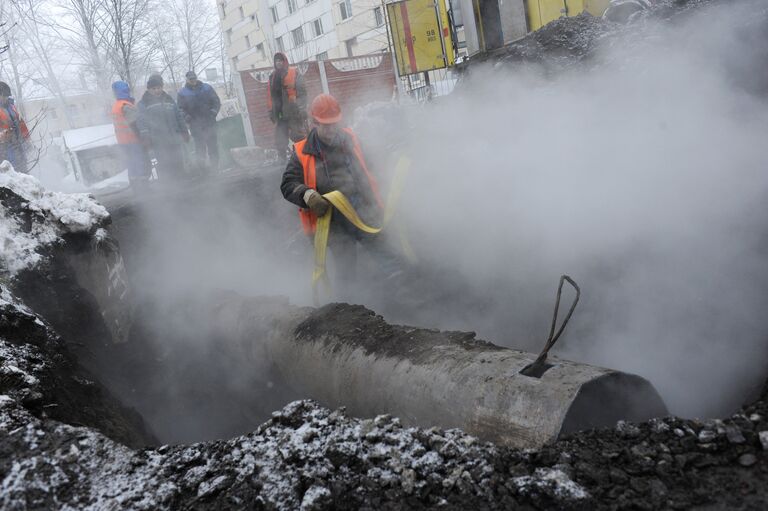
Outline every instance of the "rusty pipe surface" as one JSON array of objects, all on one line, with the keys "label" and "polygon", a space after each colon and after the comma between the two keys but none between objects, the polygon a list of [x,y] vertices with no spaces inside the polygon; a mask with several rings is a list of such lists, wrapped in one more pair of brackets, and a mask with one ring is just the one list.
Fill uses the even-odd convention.
[{"label": "rusty pipe surface", "polygon": [[343,406],[354,416],[369,417],[386,413],[400,417],[406,424],[425,427],[459,428],[482,439],[510,446],[532,448],[555,440],[565,433],[602,426],[612,426],[619,420],[641,421],[668,413],[664,403],[651,384],[639,376],[550,357],[547,362],[551,365],[539,378],[521,375],[520,371],[535,360],[537,355],[497,346],[475,338],[474,333],[437,331],[389,324],[380,316],[361,306],[333,303],[317,309],[292,306],[285,299],[245,298],[232,294],[219,302],[214,319],[220,341],[230,343],[256,364],[265,364],[275,368],[287,385],[297,392],[333,408]]}]

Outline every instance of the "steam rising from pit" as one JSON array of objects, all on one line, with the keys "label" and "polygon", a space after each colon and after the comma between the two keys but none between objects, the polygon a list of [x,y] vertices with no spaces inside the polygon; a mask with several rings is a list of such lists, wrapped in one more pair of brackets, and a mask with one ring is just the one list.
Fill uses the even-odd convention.
[{"label": "steam rising from pit", "polygon": [[[635,27],[626,38],[607,38],[597,56],[583,66],[553,74],[535,65],[473,66],[471,79],[453,94],[423,108],[387,106],[380,113],[372,109],[356,126],[372,168],[384,176],[393,165],[394,145],[407,152],[412,161],[398,212],[420,261],[408,294],[423,301],[403,314],[403,302],[373,290],[363,278],[354,300],[384,314],[387,320],[420,326],[477,331],[480,337],[501,345],[538,352],[547,338],[558,277],[567,272],[582,286],[582,301],[554,353],[565,358],[640,374],[655,385],[673,413],[685,416],[712,416],[734,411],[765,376],[768,282],[764,209],[768,186],[766,142],[768,78],[768,7],[758,0],[718,4],[675,23]],[[144,306],[147,338],[154,341],[159,359],[173,362],[158,385],[166,395],[178,393],[181,410],[156,410],[155,423],[163,424],[162,438],[181,440],[220,437],[249,430],[237,416],[246,408],[235,399],[220,406],[213,394],[207,407],[189,390],[191,381],[205,393],[209,381],[242,396],[265,395],[279,408],[282,399],[259,367],[206,362],[219,349],[205,328],[205,315],[178,304],[198,298],[213,288],[231,289],[247,295],[284,294],[298,304],[310,304],[311,244],[300,233],[296,209],[279,195],[279,173],[264,174],[256,187],[222,191],[202,185],[198,200],[170,197],[139,206],[130,244],[122,243],[127,265]],[[212,416],[219,414],[220,429],[211,430]],[[248,418],[251,428],[261,417]]]},{"label": "steam rising from pit", "polygon": [[638,373],[654,382],[674,414],[707,416],[734,410],[765,376],[768,284],[764,207],[768,185],[766,170],[768,8],[762,1],[726,2],[705,9],[681,23],[642,27],[637,35],[606,45],[588,65],[549,77],[533,66],[503,65],[476,71],[460,96],[447,99],[410,120],[418,137],[403,210],[420,254],[468,281],[466,293],[489,296],[489,306],[468,317],[465,311],[448,308],[422,322],[473,329],[495,343],[533,350],[540,349],[548,331],[558,276],[565,272],[581,283],[583,299],[557,353],[567,358]]}]

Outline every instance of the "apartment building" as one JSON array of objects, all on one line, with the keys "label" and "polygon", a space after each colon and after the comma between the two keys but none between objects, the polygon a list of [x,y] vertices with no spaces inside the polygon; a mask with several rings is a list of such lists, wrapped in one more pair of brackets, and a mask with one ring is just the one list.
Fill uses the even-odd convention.
[{"label": "apartment building", "polygon": [[286,54],[291,62],[329,59],[372,54],[386,50],[388,43],[383,2],[376,0],[219,0],[218,11],[227,46],[228,56],[233,65],[238,71],[270,67],[274,53],[280,51]]},{"label": "apartment building", "polygon": [[23,106],[24,114],[30,125],[35,126],[36,136],[44,138],[59,137],[64,130],[89,126],[110,122],[109,109],[112,101],[99,96],[91,92],[80,92],[66,96],[64,105],[56,98],[49,97],[25,99]]}]

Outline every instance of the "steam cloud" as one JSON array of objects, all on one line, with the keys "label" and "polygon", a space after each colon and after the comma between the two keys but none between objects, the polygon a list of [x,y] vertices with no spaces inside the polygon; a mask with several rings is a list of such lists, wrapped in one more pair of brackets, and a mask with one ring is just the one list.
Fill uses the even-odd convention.
[{"label": "steam cloud", "polygon": [[689,416],[707,416],[734,410],[766,375],[767,278],[764,204],[768,187],[765,141],[768,114],[765,79],[768,12],[764,2],[731,2],[704,9],[681,24],[643,27],[639,35],[605,48],[589,67],[551,77],[530,66],[484,69],[455,101],[446,101],[411,121],[420,136],[403,208],[420,253],[467,280],[467,293],[491,296],[490,305],[469,318],[459,310],[421,318],[425,323],[472,328],[496,343],[538,351],[547,336],[558,276],[567,272],[582,285],[583,300],[562,341],[560,356],[637,373],[650,379],[661,392],[673,413]]},{"label": "steam cloud", "polygon": [[[370,110],[358,129],[369,158],[380,171],[393,143],[408,137],[412,163],[399,210],[424,269],[432,271],[430,285],[412,290],[427,293],[424,305],[406,316],[387,312],[387,302],[363,285],[356,299],[392,320],[430,327],[476,330],[479,336],[498,344],[533,351],[539,351],[548,333],[558,277],[567,272],[583,287],[582,301],[555,353],[563,357],[640,374],[656,385],[673,414],[710,417],[734,410],[765,376],[768,281],[764,209],[768,180],[766,165],[768,9],[761,1],[743,1],[705,9],[681,23],[642,27],[633,38],[613,39],[588,66],[552,75],[532,65],[474,69],[472,80],[454,94],[422,109],[390,109],[384,115]],[[201,347],[210,342],[203,318],[173,304],[214,288],[232,289],[248,295],[283,294],[298,304],[310,303],[311,246],[299,234],[295,208],[280,198],[278,174],[263,179],[261,196],[216,196],[213,189],[197,204],[170,202],[140,211],[143,232],[131,234],[133,255],[134,285],[157,305],[153,336],[164,350],[187,353],[163,382],[167,394],[189,395],[189,367],[204,367],[206,378],[243,395],[278,390],[252,388],[253,382],[233,368],[200,366]],[[219,436],[249,429],[225,414],[243,407],[189,405],[189,423],[183,424],[178,411],[154,413],[162,437],[180,440]],[[206,430],[214,412],[222,414],[219,430]]]}]

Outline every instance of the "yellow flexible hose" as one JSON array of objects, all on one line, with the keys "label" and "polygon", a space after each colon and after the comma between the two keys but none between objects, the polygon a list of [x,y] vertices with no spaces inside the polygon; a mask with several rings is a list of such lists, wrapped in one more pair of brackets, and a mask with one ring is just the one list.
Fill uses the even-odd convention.
[{"label": "yellow flexible hose", "polygon": [[[313,298],[315,305],[319,305],[319,286],[322,281],[328,291],[330,287],[326,269],[328,240],[331,220],[334,208],[345,217],[356,227],[362,231],[371,234],[378,234],[387,225],[394,215],[395,208],[400,198],[403,180],[410,166],[410,160],[402,156],[398,161],[386,205],[383,226],[376,228],[365,224],[344,194],[337,190],[322,194],[324,198],[330,202],[333,207],[329,208],[326,214],[317,220],[314,242],[315,262],[312,278]],[[406,237],[404,229],[398,224],[398,231],[404,255],[411,263],[416,261],[415,255]]]}]

